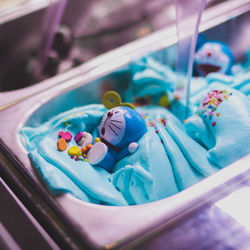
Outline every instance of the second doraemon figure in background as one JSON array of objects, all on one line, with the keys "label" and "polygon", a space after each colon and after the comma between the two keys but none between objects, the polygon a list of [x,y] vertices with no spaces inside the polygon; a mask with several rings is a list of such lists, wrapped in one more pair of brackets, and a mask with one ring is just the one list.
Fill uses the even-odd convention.
[{"label": "second doraemon figure in background", "polygon": [[232,73],[231,70],[232,67],[234,62],[234,57],[232,52],[229,47],[225,44],[221,42],[217,41],[210,41],[205,43],[200,47],[196,53],[195,58],[195,65],[198,72],[201,76],[205,76],[209,74],[209,73],[216,72],[229,75]]},{"label": "second doraemon figure in background", "polygon": [[100,142],[95,143],[93,147],[88,151],[87,158],[90,164],[95,165],[102,167],[108,171],[111,171],[114,165],[117,161],[121,159],[128,154],[132,154],[137,150],[138,146],[137,141],[147,132],[147,128],[144,120],[142,116],[134,109],[132,105],[125,103],[121,103],[120,96],[115,92],[112,91],[105,93],[103,101],[106,108],[111,108],[104,116],[98,128],[98,132],[100,137]]}]

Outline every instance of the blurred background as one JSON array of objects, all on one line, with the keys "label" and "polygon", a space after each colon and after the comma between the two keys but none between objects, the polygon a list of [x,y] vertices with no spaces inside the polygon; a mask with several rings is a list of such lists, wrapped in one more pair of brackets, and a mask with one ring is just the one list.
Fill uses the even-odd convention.
[{"label": "blurred background", "polygon": [[[0,91],[8,91],[22,88],[41,81],[83,63],[96,56],[113,49],[175,23],[175,9],[173,0],[84,0],[13,0],[0,0]],[[207,0],[206,9],[223,1],[219,0]],[[187,1],[189,9],[195,1]],[[188,14],[184,5],[182,15]]]}]

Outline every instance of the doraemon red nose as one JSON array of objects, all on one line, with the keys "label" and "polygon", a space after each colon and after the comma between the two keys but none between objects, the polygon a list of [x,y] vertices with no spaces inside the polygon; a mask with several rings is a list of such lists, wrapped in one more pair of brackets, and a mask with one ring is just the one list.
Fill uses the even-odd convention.
[{"label": "doraemon red nose", "polygon": [[207,57],[211,57],[212,55],[212,54],[209,50],[206,54]]},{"label": "doraemon red nose", "polygon": [[114,112],[109,111],[107,114],[107,115],[109,118],[112,117],[113,113]]}]

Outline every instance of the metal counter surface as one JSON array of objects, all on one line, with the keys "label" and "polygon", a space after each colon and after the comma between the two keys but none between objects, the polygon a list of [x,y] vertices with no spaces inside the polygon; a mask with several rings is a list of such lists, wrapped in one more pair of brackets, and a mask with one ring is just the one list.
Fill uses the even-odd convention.
[{"label": "metal counter surface", "polygon": [[29,212],[6,184],[0,176],[0,249],[30,249],[34,248],[39,249],[59,249],[55,243],[50,237],[43,229]]},{"label": "metal counter surface", "polygon": [[[250,245],[250,238],[249,223],[248,228],[244,226],[222,209],[220,208],[219,204],[223,203],[225,199],[231,199],[231,196],[240,192],[245,192],[245,189],[239,189],[234,192],[226,198],[201,210],[197,211],[193,214],[184,219],[177,224],[168,228],[163,232],[157,235],[150,240],[146,240],[142,243],[136,246],[131,247],[131,249],[146,250],[157,249],[176,250],[180,249],[184,250],[193,249],[206,249],[221,250],[228,249],[232,250],[249,249]],[[240,206],[245,206],[249,208],[250,201],[249,197],[245,197],[245,199],[241,199],[239,203],[233,205],[238,211],[238,216],[241,211]],[[244,220],[249,221],[248,216],[244,215]],[[247,189],[249,193],[249,185]]]}]

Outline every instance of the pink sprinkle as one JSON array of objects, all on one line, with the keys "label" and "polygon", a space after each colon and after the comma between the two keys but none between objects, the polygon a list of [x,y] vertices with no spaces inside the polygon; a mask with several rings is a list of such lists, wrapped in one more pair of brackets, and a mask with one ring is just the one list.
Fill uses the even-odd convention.
[{"label": "pink sprinkle", "polygon": [[80,131],[75,135],[74,139],[76,142],[77,143],[82,139],[84,134],[82,134],[84,133]]},{"label": "pink sprinkle", "polygon": [[212,122],[212,126],[215,126],[216,124],[216,122]]},{"label": "pink sprinkle", "polygon": [[66,131],[67,132],[61,131],[58,133],[58,137],[61,138],[65,139],[66,141],[70,141],[72,137],[72,134],[70,132]]},{"label": "pink sprinkle", "polygon": [[214,113],[211,111],[209,111],[209,114],[212,115]]},{"label": "pink sprinkle", "polygon": [[160,131],[156,130],[154,131],[157,133]]},{"label": "pink sprinkle", "polygon": [[64,132],[62,131],[61,130],[58,134],[58,137],[61,138],[62,138]]}]

